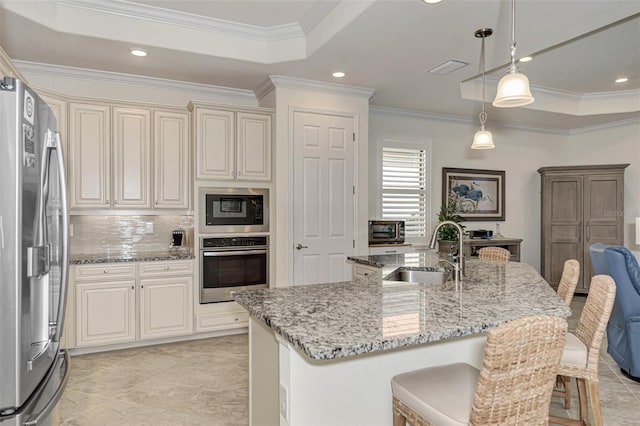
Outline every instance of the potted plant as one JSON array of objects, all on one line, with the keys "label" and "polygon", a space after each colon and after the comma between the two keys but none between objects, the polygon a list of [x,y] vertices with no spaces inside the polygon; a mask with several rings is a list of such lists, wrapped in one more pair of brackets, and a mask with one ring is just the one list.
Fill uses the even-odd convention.
[{"label": "potted plant", "polygon": [[[458,246],[458,231],[452,226],[444,226],[438,230],[438,237],[439,251],[445,253],[450,253],[455,252]],[[457,204],[455,199],[449,199],[446,206],[442,205],[438,217],[439,223],[448,220],[458,223],[462,221]],[[464,230],[465,226],[461,225],[461,226]]]}]

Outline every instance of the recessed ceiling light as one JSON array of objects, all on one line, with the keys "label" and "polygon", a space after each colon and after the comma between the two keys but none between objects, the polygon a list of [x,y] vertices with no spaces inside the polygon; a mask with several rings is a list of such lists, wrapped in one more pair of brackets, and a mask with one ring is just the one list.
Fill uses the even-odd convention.
[{"label": "recessed ceiling light", "polygon": [[422,0],[426,3],[429,4],[433,4],[441,2],[443,0]]},{"label": "recessed ceiling light", "polygon": [[343,72],[339,71],[331,73],[333,74],[331,75],[336,78],[342,78],[346,76],[347,75]]},{"label": "recessed ceiling light", "polygon": [[615,80],[615,83],[623,83],[628,81],[628,78],[624,77],[620,78],[619,78]]},{"label": "recessed ceiling light", "polygon": [[523,62],[522,63],[531,61],[533,58],[530,56],[526,56],[521,58],[520,57],[519,62]]},{"label": "recessed ceiling light", "polygon": [[147,52],[141,49],[132,49],[131,48],[130,53],[135,56],[142,57],[147,56]]}]

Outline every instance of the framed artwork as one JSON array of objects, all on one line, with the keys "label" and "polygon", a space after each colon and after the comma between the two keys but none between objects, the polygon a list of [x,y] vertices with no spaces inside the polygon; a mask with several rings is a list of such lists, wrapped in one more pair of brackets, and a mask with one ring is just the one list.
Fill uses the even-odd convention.
[{"label": "framed artwork", "polygon": [[450,168],[442,168],[442,206],[456,205],[457,213],[464,221],[505,221],[505,171]]}]

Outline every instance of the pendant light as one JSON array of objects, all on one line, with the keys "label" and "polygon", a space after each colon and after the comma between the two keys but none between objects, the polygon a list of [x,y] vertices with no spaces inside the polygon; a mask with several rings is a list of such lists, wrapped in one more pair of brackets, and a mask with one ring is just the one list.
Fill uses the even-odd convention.
[{"label": "pendant light", "polygon": [[479,116],[479,118],[481,125],[481,130],[475,133],[471,149],[491,149],[495,148],[491,132],[485,130],[487,115],[485,111],[485,38],[490,36],[493,31],[489,28],[478,29],[474,34],[476,38],[482,38],[481,57],[482,81],[482,110]]},{"label": "pendant light", "polygon": [[493,102],[493,106],[498,107],[515,107],[527,105],[535,101],[530,91],[529,80],[524,74],[520,73],[516,63],[515,18],[515,0],[512,0],[512,35],[511,54],[511,62],[507,74],[499,81],[496,96]]}]

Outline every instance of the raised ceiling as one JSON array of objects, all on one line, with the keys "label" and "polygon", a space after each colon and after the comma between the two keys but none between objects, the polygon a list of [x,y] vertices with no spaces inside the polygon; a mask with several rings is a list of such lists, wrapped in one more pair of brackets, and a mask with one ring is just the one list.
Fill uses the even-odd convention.
[{"label": "raised ceiling", "polygon": [[[509,55],[511,2],[506,0],[447,0],[431,6],[419,0],[270,1],[52,0],[28,1],[0,0],[0,44],[11,58],[18,60],[126,73],[251,90],[255,90],[271,74],[374,88],[371,104],[447,116],[476,117],[479,111],[479,40],[472,36],[477,28],[490,27],[495,32],[487,41],[488,91],[503,73]],[[528,108],[499,109],[488,106],[489,126],[499,122],[561,130],[583,128],[640,117],[640,3],[636,0],[517,0],[517,26],[518,56],[536,53],[534,61],[520,66],[530,79],[536,101]],[[463,60],[471,65],[443,76],[428,74],[427,70],[449,59]],[[135,58],[127,53],[131,47],[142,47],[150,53],[147,58]],[[337,69],[348,73],[341,81],[329,75]],[[612,81],[623,74],[630,80],[619,86]]]}]

